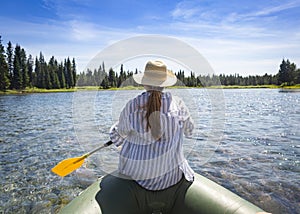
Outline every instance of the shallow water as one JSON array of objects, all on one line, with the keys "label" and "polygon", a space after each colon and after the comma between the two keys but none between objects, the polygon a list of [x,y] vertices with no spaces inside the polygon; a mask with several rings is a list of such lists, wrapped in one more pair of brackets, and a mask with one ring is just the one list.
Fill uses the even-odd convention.
[{"label": "shallow water", "polygon": [[[118,150],[113,147],[100,151],[86,161],[85,167],[63,179],[51,173],[51,168],[63,159],[78,156],[97,147],[108,140],[108,131],[111,125],[115,122],[122,107],[129,98],[141,92],[139,91],[100,91],[98,92],[88,92],[12,95],[0,96],[0,168],[1,172],[0,181],[0,213],[56,213],[94,180],[98,176],[114,171],[117,167],[118,155]],[[300,133],[299,129],[300,115],[300,93],[280,93],[275,89],[228,89],[224,90],[186,89],[173,92],[183,98],[190,110],[197,125],[194,138],[185,140],[185,154],[193,169],[200,174],[204,175],[266,210],[273,213],[300,213],[300,158]]]}]

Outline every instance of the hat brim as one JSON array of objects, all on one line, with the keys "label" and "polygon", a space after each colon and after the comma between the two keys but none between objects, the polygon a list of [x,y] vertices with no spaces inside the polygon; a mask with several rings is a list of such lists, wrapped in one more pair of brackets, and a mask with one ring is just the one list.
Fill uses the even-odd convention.
[{"label": "hat brim", "polygon": [[134,74],[133,77],[134,81],[139,84],[144,85],[154,86],[161,87],[165,87],[175,85],[177,81],[177,79],[175,75],[167,75],[167,78],[163,81],[154,79],[144,76],[144,73],[140,73],[138,74]]}]

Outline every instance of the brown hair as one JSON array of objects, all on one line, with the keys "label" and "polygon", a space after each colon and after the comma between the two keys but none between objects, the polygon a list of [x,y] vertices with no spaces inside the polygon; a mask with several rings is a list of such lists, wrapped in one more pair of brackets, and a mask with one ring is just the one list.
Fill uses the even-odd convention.
[{"label": "brown hair", "polygon": [[162,92],[157,90],[149,90],[150,94],[146,107],[146,117],[145,115],[147,122],[147,131],[148,131],[150,127],[152,136],[155,140],[159,140],[160,139],[162,134],[161,133],[160,115],[161,101],[161,96]]}]

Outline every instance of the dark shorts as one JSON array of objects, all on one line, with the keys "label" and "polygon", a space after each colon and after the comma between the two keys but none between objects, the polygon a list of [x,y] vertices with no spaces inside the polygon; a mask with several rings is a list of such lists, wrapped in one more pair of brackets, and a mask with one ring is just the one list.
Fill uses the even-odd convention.
[{"label": "dark shorts", "polygon": [[185,180],[184,176],[178,183],[168,188],[163,190],[153,191],[145,189],[138,185],[135,181],[111,175],[104,178],[100,184],[100,191],[96,194],[96,199],[101,208],[102,214],[163,214],[179,214],[186,213],[183,206],[184,202],[185,195],[188,189],[192,183]]}]

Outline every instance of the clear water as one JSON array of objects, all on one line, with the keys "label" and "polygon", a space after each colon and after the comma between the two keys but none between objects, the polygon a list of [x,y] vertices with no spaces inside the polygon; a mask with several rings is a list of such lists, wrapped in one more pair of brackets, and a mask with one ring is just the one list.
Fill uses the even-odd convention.
[{"label": "clear water", "polygon": [[[88,92],[11,95],[0,96],[0,213],[56,213],[71,200],[75,197],[99,176],[113,171],[117,168],[118,150],[113,147],[106,148],[89,158],[81,169],[64,178],[60,178],[51,172],[51,168],[64,159],[81,155],[99,146],[108,140],[108,131],[111,125],[115,122],[122,107],[129,98],[141,92],[139,91],[106,91],[92,92]],[[280,93],[275,89],[229,89],[219,92],[215,95],[208,90],[202,89],[182,89],[175,92],[182,97],[191,111],[197,125],[195,137],[191,139],[186,139],[185,148],[186,157],[195,171],[213,180],[255,204],[272,213],[300,213],[300,133],[299,129],[300,117],[300,93]]]}]

